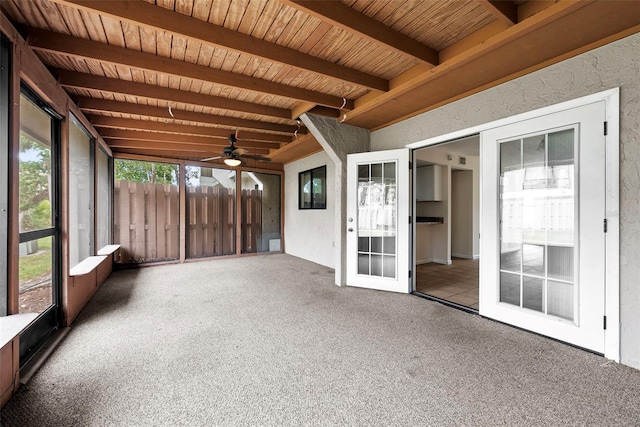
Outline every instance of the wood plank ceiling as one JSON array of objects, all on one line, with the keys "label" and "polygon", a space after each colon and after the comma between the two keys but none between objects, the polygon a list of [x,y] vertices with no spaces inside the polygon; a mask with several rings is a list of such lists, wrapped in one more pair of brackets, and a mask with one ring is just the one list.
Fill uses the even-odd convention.
[{"label": "wood plank ceiling", "polygon": [[0,7],[98,130],[113,152],[145,154],[195,161],[218,154],[227,144],[227,136],[238,131],[238,144],[253,154],[267,155],[275,162],[288,162],[320,150],[318,143],[296,119],[305,112],[328,115],[339,121],[371,129],[380,128],[633,33],[640,29],[640,4],[636,1],[585,1],[399,0],[380,1],[360,0],[324,1],[276,0],[3,0]]}]

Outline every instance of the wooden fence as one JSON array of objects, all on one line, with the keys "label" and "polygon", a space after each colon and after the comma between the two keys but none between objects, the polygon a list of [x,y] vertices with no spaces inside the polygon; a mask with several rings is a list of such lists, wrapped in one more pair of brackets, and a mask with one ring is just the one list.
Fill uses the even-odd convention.
[{"label": "wooden fence", "polygon": [[235,206],[236,202],[235,190],[222,187],[195,187],[189,186],[187,190],[187,242],[187,257],[193,258],[236,254]]},{"label": "wooden fence", "polygon": [[242,212],[242,223],[241,227],[242,235],[242,253],[253,253],[262,251],[259,245],[261,240],[262,228],[262,191],[258,190],[242,190],[241,200]]},{"label": "wooden fence", "polygon": [[136,263],[178,259],[180,246],[179,237],[179,194],[177,185],[127,182],[116,180],[114,184],[114,242],[122,246],[121,255],[121,263]]},{"label": "wooden fence", "polygon": [[[114,184],[114,242],[122,246],[120,263],[138,263],[180,259],[180,235],[179,228],[180,220],[178,187],[174,185],[129,182],[116,180]],[[186,257],[191,258],[231,255],[236,253],[236,199],[234,189],[188,186],[186,196]],[[242,238],[241,253],[259,252],[262,232],[262,190],[241,190],[241,234]]]}]

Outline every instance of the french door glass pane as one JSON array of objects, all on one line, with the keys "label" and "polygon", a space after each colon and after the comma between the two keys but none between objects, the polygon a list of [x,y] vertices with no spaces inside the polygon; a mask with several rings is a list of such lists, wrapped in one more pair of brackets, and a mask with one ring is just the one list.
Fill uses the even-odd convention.
[{"label": "french door glass pane", "polygon": [[392,278],[396,278],[397,271],[396,260],[396,221],[397,203],[396,196],[397,166],[396,162],[387,162],[383,163],[362,164],[358,166],[358,212],[357,216],[358,232],[358,274]]},{"label": "french door glass pane", "polygon": [[575,178],[575,129],[567,129],[504,142],[500,144],[500,301],[573,321],[575,282],[575,255],[574,246],[577,221],[575,215],[576,195]]}]

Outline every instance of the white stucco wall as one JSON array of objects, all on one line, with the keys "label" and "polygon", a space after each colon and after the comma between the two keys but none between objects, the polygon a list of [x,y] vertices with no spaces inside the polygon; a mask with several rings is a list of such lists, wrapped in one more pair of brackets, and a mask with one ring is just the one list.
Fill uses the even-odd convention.
[{"label": "white stucco wall", "polygon": [[[334,251],[335,227],[334,168],[334,163],[324,151],[289,164],[285,165],[285,253],[293,255],[334,269],[335,259]],[[298,210],[298,173],[318,167],[327,165],[327,209],[316,209]]]},{"label": "white stucco wall", "polygon": [[640,33],[626,38],[474,95],[377,131],[371,133],[371,150],[381,150],[402,147],[408,144],[566,101],[620,86],[620,270],[621,362],[640,369],[640,140]]}]

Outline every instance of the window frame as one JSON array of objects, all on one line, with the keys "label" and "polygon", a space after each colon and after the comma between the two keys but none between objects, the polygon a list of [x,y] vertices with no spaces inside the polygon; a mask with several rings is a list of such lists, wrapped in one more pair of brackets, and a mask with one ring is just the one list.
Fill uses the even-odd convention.
[{"label": "window frame", "polygon": [[[327,165],[319,166],[318,167],[299,172],[298,177],[298,210],[325,210],[327,207],[327,193],[326,189],[327,181]],[[313,189],[313,185],[311,185],[310,197],[311,196],[310,206],[304,206],[303,193],[303,188],[306,182],[303,182],[303,177],[308,174],[309,176],[309,182],[313,183],[314,179],[322,179],[322,192],[320,193],[315,193]],[[320,194],[323,203],[316,203],[314,195],[316,194]]]},{"label": "window frame", "polygon": [[[8,250],[9,242],[8,223],[9,201],[9,179],[10,175],[9,168],[9,126],[3,126],[0,136],[0,169],[2,186],[0,188],[0,277],[4,280],[0,280],[4,285],[0,287],[0,317],[7,316],[9,309],[9,304],[8,297],[9,293],[8,266]],[[10,93],[11,85],[11,71],[12,67],[11,48],[11,44],[8,38],[4,34],[0,34],[0,65],[0,94],[2,94],[0,101],[0,122],[9,124],[10,115],[10,107],[11,97]]]}]

